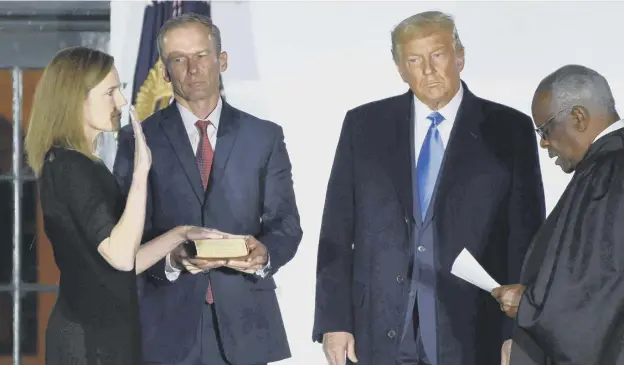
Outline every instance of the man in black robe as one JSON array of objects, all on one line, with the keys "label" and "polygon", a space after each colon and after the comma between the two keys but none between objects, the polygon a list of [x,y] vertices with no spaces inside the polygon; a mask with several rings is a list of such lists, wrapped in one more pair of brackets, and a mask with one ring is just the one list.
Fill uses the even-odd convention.
[{"label": "man in black robe", "polygon": [[532,104],[532,113],[541,142],[565,173],[575,173],[556,206],[535,236],[526,256],[519,284],[501,286],[492,292],[506,314],[516,320],[517,327],[512,340],[503,345],[503,364],[520,365],[601,365],[624,364],[624,128],[624,122],[619,118],[610,88],[605,78],[593,70],[577,65],[567,65],[547,76],[538,86]]}]

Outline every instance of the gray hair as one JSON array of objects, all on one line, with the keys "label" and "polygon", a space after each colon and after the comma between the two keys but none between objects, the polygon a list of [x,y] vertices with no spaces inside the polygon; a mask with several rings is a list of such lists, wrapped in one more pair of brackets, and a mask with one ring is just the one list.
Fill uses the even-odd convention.
[{"label": "gray hair", "polygon": [[578,65],[567,65],[558,69],[544,78],[538,86],[535,92],[536,95],[543,92],[549,92],[551,95],[551,113],[556,113],[566,108],[570,108],[576,105],[584,106],[588,111],[602,115],[608,116],[617,114],[614,98],[610,87],[606,79],[596,71],[584,66]]},{"label": "gray hair", "polygon": [[455,23],[454,19],[451,15],[438,11],[428,11],[416,14],[404,20],[395,27],[391,33],[392,51],[393,59],[397,62],[400,52],[401,45],[421,35],[427,35],[426,33],[434,29],[439,29],[447,31],[453,36],[453,45],[456,52],[460,52],[465,49],[460,39]]},{"label": "gray hair", "polygon": [[168,31],[185,26],[189,24],[199,24],[205,26],[209,31],[210,37],[214,42],[216,48],[217,56],[221,53],[221,47],[222,47],[220,31],[218,27],[212,22],[211,18],[204,15],[193,13],[184,13],[165,22],[159,31],[157,39],[157,46],[160,57],[163,58],[163,41],[164,37]]}]

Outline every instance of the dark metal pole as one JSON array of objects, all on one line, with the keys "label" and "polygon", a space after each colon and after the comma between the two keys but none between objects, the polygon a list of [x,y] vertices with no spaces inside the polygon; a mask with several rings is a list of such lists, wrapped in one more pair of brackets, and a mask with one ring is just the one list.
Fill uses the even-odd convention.
[{"label": "dark metal pole", "polygon": [[21,212],[22,182],[22,173],[21,168],[22,162],[21,139],[21,120],[22,92],[22,70],[16,66],[12,71],[13,89],[12,107],[13,111],[13,164],[12,168],[13,174],[14,224],[13,245],[13,272],[12,276],[13,288],[13,365],[21,365],[21,353],[20,349],[21,341],[21,333],[20,329],[21,325],[21,234],[22,216]]}]

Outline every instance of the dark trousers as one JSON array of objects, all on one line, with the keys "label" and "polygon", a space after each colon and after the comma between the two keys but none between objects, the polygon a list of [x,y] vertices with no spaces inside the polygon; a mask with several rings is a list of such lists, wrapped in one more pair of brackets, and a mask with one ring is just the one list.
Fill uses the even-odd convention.
[{"label": "dark trousers", "polygon": [[[198,331],[196,343],[192,346],[186,358],[180,362],[163,364],[159,363],[150,363],[150,365],[239,365],[228,362],[225,357],[219,335],[219,330],[213,305],[206,304],[203,309],[202,314],[202,318],[198,327]],[[257,365],[267,365],[265,364],[254,364]]]},{"label": "dark trousers", "polygon": [[396,365],[430,365],[430,363],[426,357],[420,336],[420,332],[418,329],[418,325],[417,317],[417,312],[407,318],[407,322],[405,328],[405,332],[399,346],[399,350]]}]

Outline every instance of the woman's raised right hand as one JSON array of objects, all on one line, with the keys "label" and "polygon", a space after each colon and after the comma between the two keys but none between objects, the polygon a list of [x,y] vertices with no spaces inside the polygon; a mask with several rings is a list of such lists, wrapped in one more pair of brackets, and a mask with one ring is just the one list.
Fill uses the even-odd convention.
[{"label": "woman's raised right hand", "polygon": [[147,173],[151,167],[152,160],[151,156],[151,152],[146,142],[144,134],[135,109],[132,105],[130,108],[130,113],[134,134],[135,143],[134,164],[134,171]]}]

